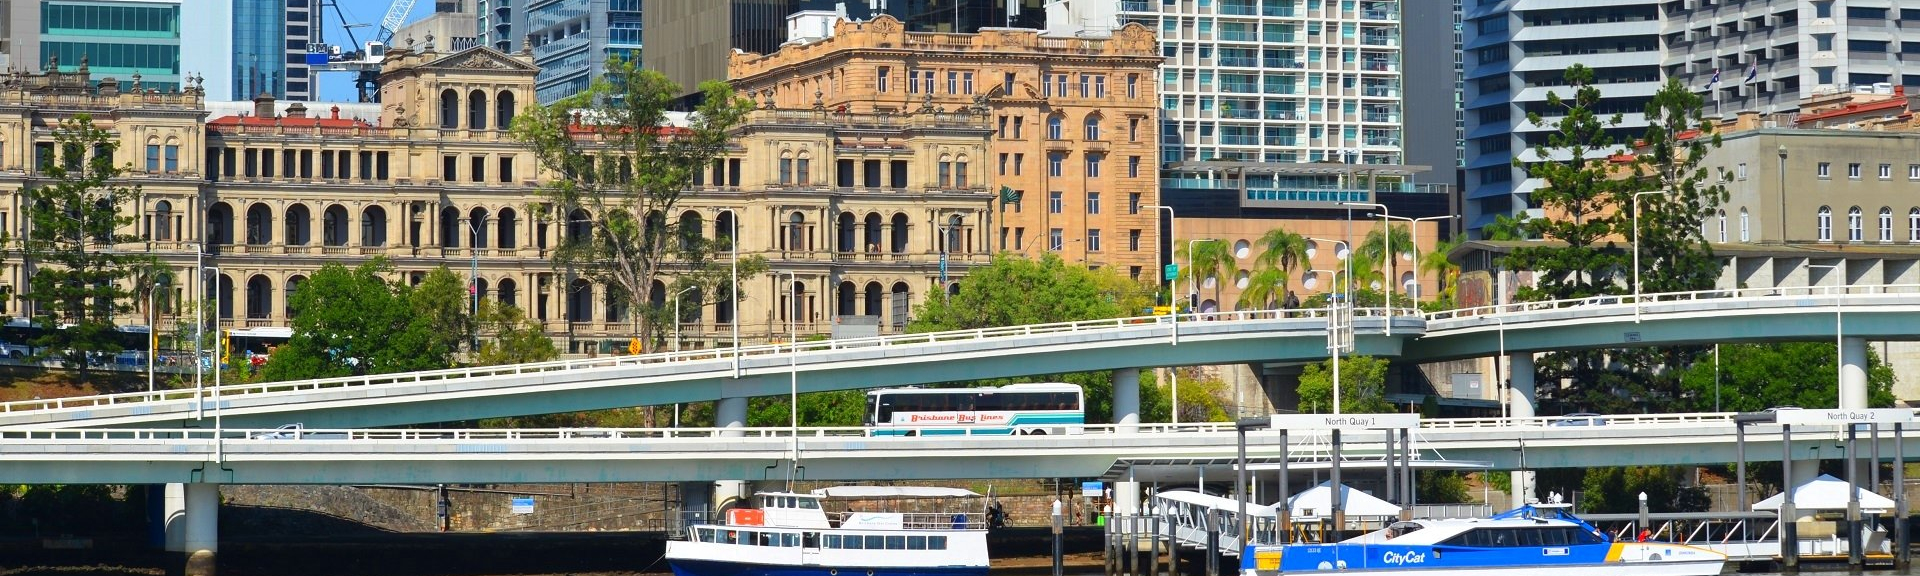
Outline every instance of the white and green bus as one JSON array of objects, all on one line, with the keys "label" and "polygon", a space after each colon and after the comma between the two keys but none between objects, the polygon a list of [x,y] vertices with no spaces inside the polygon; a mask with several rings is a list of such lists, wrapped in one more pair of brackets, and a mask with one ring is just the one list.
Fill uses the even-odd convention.
[{"label": "white and green bus", "polygon": [[1085,416],[1084,393],[1078,385],[1066,383],[1028,383],[994,387],[972,388],[894,388],[867,391],[866,423],[872,436],[993,435],[1041,435],[1078,434],[1084,432]]}]

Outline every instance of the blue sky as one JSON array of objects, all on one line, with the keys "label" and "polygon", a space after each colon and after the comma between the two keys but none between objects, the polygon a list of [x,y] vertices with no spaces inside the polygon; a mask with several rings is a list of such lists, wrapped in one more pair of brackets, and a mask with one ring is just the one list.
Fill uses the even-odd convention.
[{"label": "blue sky", "polygon": [[[369,40],[391,4],[392,0],[336,0],[342,13],[349,23],[362,23],[371,25],[355,28],[352,33],[363,42]],[[320,90],[319,99],[325,101],[352,101],[356,99],[352,73],[340,72],[336,73],[324,73],[319,75]],[[348,41],[339,16],[335,15],[331,9],[327,9],[324,19],[326,26],[325,34],[329,43],[345,45]],[[410,13],[408,23],[432,13],[434,0],[417,0]]]}]

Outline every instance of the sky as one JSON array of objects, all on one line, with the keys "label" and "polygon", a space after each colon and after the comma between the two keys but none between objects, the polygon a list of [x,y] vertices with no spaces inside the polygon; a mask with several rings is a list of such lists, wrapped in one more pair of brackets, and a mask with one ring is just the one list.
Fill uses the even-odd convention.
[{"label": "sky", "polygon": [[[355,28],[352,33],[362,42],[369,40],[393,0],[335,0],[348,23],[363,23],[369,26]],[[319,73],[320,100],[352,102],[357,99],[353,84],[354,74],[349,72]],[[340,16],[336,16],[331,8],[327,8],[324,15],[326,39],[332,44],[344,45],[348,43],[348,37],[343,28]],[[406,22],[410,22],[423,18],[433,11],[434,0],[416,0]]]}]

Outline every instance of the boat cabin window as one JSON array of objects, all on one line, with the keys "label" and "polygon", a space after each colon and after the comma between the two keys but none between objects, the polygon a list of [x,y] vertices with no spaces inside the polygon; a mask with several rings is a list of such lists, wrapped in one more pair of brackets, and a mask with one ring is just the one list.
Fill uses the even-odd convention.
[{"label": "boat cabin window", "polygon": [[1442,542],[1443,545],[1468,547],[1527,547],[1593,544],[1602,542],[1598,536],[1575,527],[1557,526],[1553,527],[1495,528],[1477,528],[1457,535]]},{"label": "boat cabin window", "polygon": [[[872,550],[945,550],[947,546],[946,536],[911,536],[851,535],[826,534],[821,537],[822,549]],[[815,534],[808,534],[808,538],[813,538]]]},{"label": "boat cabin window", "polygon": [[821,547],[819,534],[814,532],[808,532],[803,534],[802,546],[808,548],[819,548]]},{"label": "boat cabin window", "polygon": [[1392,524],[1387,530],[1386,537],[1390,539],[1406,535],[1421,530],[1424,526],[1417,523],[1406,522]]}]

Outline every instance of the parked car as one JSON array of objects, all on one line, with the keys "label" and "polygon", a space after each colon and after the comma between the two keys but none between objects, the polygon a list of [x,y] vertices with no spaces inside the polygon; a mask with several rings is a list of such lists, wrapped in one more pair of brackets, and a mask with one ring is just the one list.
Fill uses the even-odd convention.
[{"label": "parked car", "polygon": [[1594,413],[1575,413],[1564,415],[1550,424],[1553,426],[1599,426],[1606,425],[1606,420],[1602,415]]},{"label": "parked car", "polygon": [[31,347],[0,341],[0,355],[13,360],[21,360],[32,354]]},{"label": "parked car", "polygon": [[271,431],[257,432],[250,435],[250,439],[321,439],[344,440],[349,438],[349,433],[340,431],[306,432],[302,423],[293,423],[280,426]]}]

